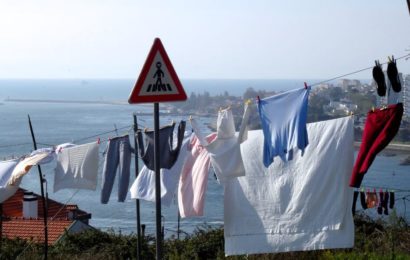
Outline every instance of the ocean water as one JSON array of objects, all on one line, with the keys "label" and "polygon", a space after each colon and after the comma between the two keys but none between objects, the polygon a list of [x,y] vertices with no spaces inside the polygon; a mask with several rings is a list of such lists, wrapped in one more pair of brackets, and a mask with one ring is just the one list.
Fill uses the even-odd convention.
[{"label": "ocean water", "polygon": [[[144,105],[69,104],[61,103],[27,103],[2,101],[6,98],[64,99],[77,100],[127,100],[133,81],[120,80],[77,82],[71,86],[72,81],[10,81],[1,80],[0,86],[0,158],[5,159],[30,153],[33,149],[27,116],[30,115],[39,148],[67,142],[84,143],[95,141],[98,137],[102,139],[101,154],[106,145],[105,141],[110,137],[127,133],[132,134],[133,113],[137,111],[153,112],[152,104]],[[117,202],[117,186],[115,182],[110,201],[107,205],[100,204],[100,175],[97,191],[77,190],[64,190],[53,193],[53,175],[54,163],[41,166],[47,182],[47,189],[50,198],[63,203],[77,204],[82,209],[92,214],[91,225],[103,229],[112,229],[126,233],[136,232],[136,216],[135,201],[129,198],[123,203]],[[409,154],[398,154],[392,157],[378,156],[366,176],[363,185],[375,187],[385,187],[398,190],[410,190],[410,166],[400,166],[400,162]],[[271,81],[242,82],[234,81],[193,81],[185,86],[188,93],[197,89],[209,91],[212,95],[225,90],[232,94],[241,95],[246,88],[251,85],[256,89],[283,90],[297,87],[299,81],[285,81],[288,83]],[[181,231],[190,232],[200,224],[223,225],[223,189],[211,174],[206,195],[205,213],[204,217],[181,219]],[[146,233],[155,233],[155,203],[141,201],[141,222],[147,226]],[[170,208],[162,207],[163,220],[167,236],[175,234],[177,223],[177,207],[174,203]],[[33,168],[28,175],[24,177],[21,187],[40,193],[37,168]],[[405,210],[410,203],[400,198],[410,194],[406,192],[397,192],[396,197],[396,209],[398,214],[410,219],[410,211]],[[152,127],[153,116],[139,116],[138,120],[140,127]],[[177,117],[161,116],[160,121],[161,125],[187,118],[188,116]],[[201,123],[216,122],[216,116],[200,118]],[[367,209],[366,214],[375,215],[376,209]],[[135,170],[132,162],[132,176],[130,186],[135,177]],[[100,154],[100,169],[102,169],[103,158]],[[262,88],[267,84],[272,88]],[[359,202],[356,209],[361,209]]]}]

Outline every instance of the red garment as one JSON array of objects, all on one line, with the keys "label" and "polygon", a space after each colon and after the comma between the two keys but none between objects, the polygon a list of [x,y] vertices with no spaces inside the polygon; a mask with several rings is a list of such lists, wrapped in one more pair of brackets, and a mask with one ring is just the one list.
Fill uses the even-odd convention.
[{"label": "red garment", "polygon": [[365,124],[361,145],[353,170],[350,181],[350,186],[358,188],[361,185],[364,175],[368,170],[375,158],[377,154],[385,148],[398,132],[403,114],[403,103],[399,103],[394,105],[390,105],[385,109],[377,109],[373,111],[369,111]]}]

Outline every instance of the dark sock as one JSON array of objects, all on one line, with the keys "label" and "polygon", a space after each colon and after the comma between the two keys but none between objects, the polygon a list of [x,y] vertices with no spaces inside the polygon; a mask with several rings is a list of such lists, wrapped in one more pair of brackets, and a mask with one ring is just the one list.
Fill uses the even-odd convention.
[{"label": "dark sock", "polygon": [[386,84],[384,74],[380,64],[379,65],[377,60],[376,62],[376,66],[374,66],[372,73],[377,86],[377,92],[379,96],[385,96],[386,94]]},{"label": "dark sock", "polygon": [[383,210],[384,196],[384,195],[383,191],[380,191],[379,194],[380,199],[379,200],[377,211],[378,214],[381,215]]},{"label": "dark sock", "polygon": [[388,204],[389,198],[389,194],[386,190],[386,192],[384,192],[384,201],[382,207],[383,205],[384,210],[384,214],[387,215],[388,215]]},{"label": "dark sock", "polygon": [[389,208],[392,209],[393,209],[395,202],[395,194],[394,192],[390,192],[390,197]]},{"label": "dark sock", "polygon": [[361,205],[364,210],[367,209],[367,205],[366,201],[365,192],[361,191],[363,192],[360,192],[360,199]]},{"label": "dark sock", "polygon": [[392,89],[396,92],[400,92],[401,90],[401,84],[399,76],[398,71],[396,64],[396,62],[393,57],[393,61],[388,63],[387,72],[388,77],[391,83]]},{"label": "dark sock", "polygon": [[358,191],[354,191],[353,198],[352,211],[353,217],[355,214],[356,208],[356,204],[359,193]]}]

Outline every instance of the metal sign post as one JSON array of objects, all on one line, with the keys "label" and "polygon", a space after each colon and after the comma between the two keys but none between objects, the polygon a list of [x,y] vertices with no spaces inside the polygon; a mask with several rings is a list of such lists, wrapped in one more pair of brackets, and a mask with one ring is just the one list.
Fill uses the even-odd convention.
[{"label": "metal sign post", "polygon": [[155,168],[155,182],[156,216],[156,259],[162,259],[162,244],[161,221],[161,197],[160,174],[160,155],[159,146],[160,142],[159,137],[159,103],[154,103],[154,150],[155,158],[154,156]]},{"label": "metal sign post", "polygon": [[159,146],[160,142],[159,137],[159,102],[179,101],[183,101],[187,99],[186,94],[168,56],[159,38],[156,38],[146,60],[141,72],[127,102],[131,104],[142,103],[154,103],[154,160],[155,182],[156,210],[156,259],[162,259],[162,242],[163,238],[161,230],[161,207],[160,174],[160,155]]},{"label": "metal sign post", "polygon": [[[141,232],[140,213],[140,203],[139,199],[136,199],[136,209],[137,229],[137,239],[138,237],[137,246],[137,260],[141,260]],[[139,172],[138,153],[138,144],[136,139],[138,128],[137,118],[136,114],[133,115],[134,123],[134,135],[135,163],[135,176],[137,179]]]}]

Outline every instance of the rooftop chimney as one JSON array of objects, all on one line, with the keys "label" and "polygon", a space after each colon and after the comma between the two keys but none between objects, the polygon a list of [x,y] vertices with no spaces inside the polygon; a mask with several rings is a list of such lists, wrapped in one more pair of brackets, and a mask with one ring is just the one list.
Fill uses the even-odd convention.
[{"label": "rooftop chimney", "polygon": [[68,213],[68,219],[73,220],[77,218],[77,214],[78,206],[73,204],[68,204],[66,208]]},{"label": "rooftop chimney", "polygon": [[23,203],[23,218],[38,218],[38,203],[37,196],[34,195],[33,192],[26,191],[24,192]]}]

